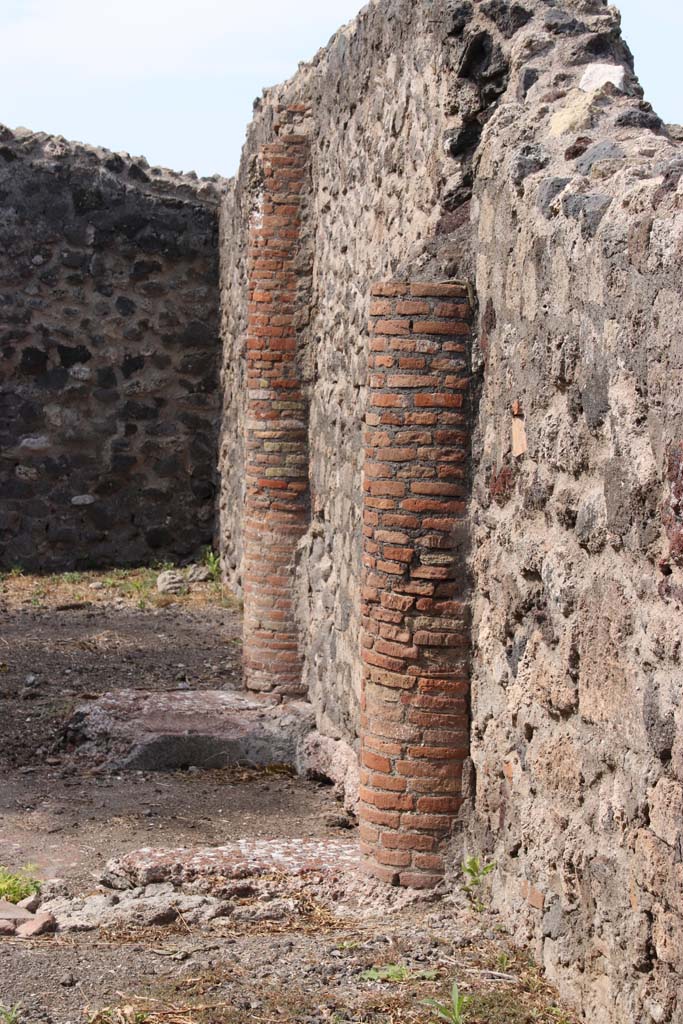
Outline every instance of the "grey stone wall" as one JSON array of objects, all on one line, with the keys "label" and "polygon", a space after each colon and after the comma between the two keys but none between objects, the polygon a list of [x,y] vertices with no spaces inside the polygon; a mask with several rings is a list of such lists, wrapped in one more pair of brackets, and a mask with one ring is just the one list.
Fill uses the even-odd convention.
[{"label": "grey stone wall", "polygon": [[492,897],[522,941],[531,941],[553,980],[595,1021],[683,1021],[681,966],[683,807],[683,710],[681,706],[680,469],[683,288],[680,276],[683,152],[642,98],[614,9],[597,2],[535,6],[532,20],[509,42],[510,86],[480,140],[474,194],[482,388],[473,508],[476,660],[473,688],[472,755],[476,779],[468,822],[470,852],[487,852],[497,863]]},{"label": "grey stone wall", "polygon": [[[470,525],[474,595],[471,798],[452,859],[468,852],[494,859],[492,903],[588,1020],[682,1022],[680,940],[683,923],[683,705],[681,701],[681,606],[683,602],[683,422],[680,258],[683,246],[681,147],[642,97],[616,11],[601,0],[474,0],[410,3],[382,0],[373,3],[290,81],[259,100],[236,187],[225,202],[223,222],[224,374],[230,386],[222,449],[224,466],[241,460],[246,224],[259,190],[255,153],[270,137],[278,105],[303,100],[312,106],[314,289],[307,344],[313,522],[298,554],[299,614],[307,680],[322,732],[354,742],[357,731],[361,427],[366,397],[366,316],[370,281],[392,277],[432,280],[469,277],[479,304],[478,343],[479,403]],[[222,545],[229,577],[240,583],[242,481],[223,472]]]},{"label": "grey stone wall", "polygon": [[211,540],[214,533],[219,389],[217,204],[221,181],[202,181],[149,167],[145,161],[69,143],[62,139],[0,128],[0,565],[42,569],[111,564],[134,564],[156,559],[189,557]]},{"label": "grey stone wall", "polygon": [[[305,327],[305,371],[310,404],[310,468],[313,510],[311,527],[300,547],[298,563],[299,614],[305,661],[304,676],[324,733],[357,742],[360,671],[358,656],[360,598],[362,419],[366,403],[367,328],[370,285],[405,270],[412,278],[429,277],[434,249],[453,248],[435,275],[459,276],[470,252],[459,241],[468,219],[452,217],[441,199],[453,186],[445,143],[453,117],[448,78],[459,51],[448,46],[449,16],[444,4],[417,4],[405,0],[370,5],[288,83],[267,91],[257,103],[236,184],[224,202],[222,214],[222,257],[224,376],[228,396],[223,424],[222,465],[238,465],[242,457],[244,356],[246,320],[246,236],[248,217],[258,197],[257,152],[271,137],[279,108],[296,103],[310,104],[311,112],[302,129],[311,139],[313,186],[309,230],[313,252],[313,291],[309,322]],[[232,585],[241,586],[243,481],[238,475],[222,472],[221,527],[224,563]]]}]

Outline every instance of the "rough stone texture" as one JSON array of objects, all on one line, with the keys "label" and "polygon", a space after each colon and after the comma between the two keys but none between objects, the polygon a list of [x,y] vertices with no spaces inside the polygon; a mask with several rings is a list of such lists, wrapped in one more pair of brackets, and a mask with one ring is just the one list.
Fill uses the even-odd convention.
[{"label": "rough stone texture", "polygon": [[101,886],[97,892],[74,898],[62,893],[50,898],[43,906],[43,911],[54,915],[59,932],[74,932],[116,927],[139,928],[169,925],[181,918],[185,924],[200,927],[219,926],[228,919],[229,927],[251,922],[282,921],[296,917],[299,909],[298,897],[306,897],[315,888],[316,896],[324,891],[325,884],[337,884],[342,877],[344,892],[348,894],[358,873],[359,853],[354,841],[322,840],[243,839],[220,847],[202,848],[143,848],[109,861],[100,877]]},{"label": "rough stone texture", "polygon": [[5,899],[0,899],[0,920],[16,923],[32,920],[32,913],[26,909],[10,902]]},{"label": "rough stone texture", "polygon": [[334,784],[335,794],[342,802],[345,810],[350,814],[356,816],[360,786],[358,754],[345,740],[336,740],[330,737],[321,735],[316,729],[305,737],[299,749],[297,771],[304,777],[328,780]]},{"label": "rough stone texture", "polygon": [[[448,214],[439,197],[461,186],[460,178],[452,180],[445,141],[454,120],[448,80],[459,55],[446,41],[451,19],[444,6],[397,0],[368,7],[290,82],[266,92],[257,105],[237,180],[223,203],[221,241],[225,402],[221,449],[222,466],[244,465],[247,298],[247,252],[249,221],[261,191],[258,154],[272,139],[281,108],[299,104],[310,107],[300,130],[310,138],[312,185],[310,211],[305,225],[314,255],[310,322],[301,329],[303,378],[309,405],[309,461],[312,497],[311,522],[298,550],[298,615],[304,662],[303,679],[315,707],[321,731],[357,746],[361,674],[358,653],[360,621],[362,416],[366,405],[368,290],[372,281],[391,276],[415,245],[420,253],[419,275],[426,257],[424,240],[433,237]],[[243,586],[243,526],[244,482],[241,474],[222,473],[221,536],[223,559],[229,581],[237,588]],[[454,249],[467,220],[459,212],[452,225]]]},{"label": "rough stone texture", "polygon": [[50,900],[46,905],[53,916],[58,932],[82,932],[93,931],[98,928],[146,928],[170,925],[180,919],[190,926],[202,926],[229,916],[233,913],[233,905],[229,901],[207,895],[178,893],[171,884],[160,883],[132,889],[123,894],[102,891],[82,897],[60,897]]},{"label": "rough stone texture", "polygon": [[[525,4],[534,16],[509,42],[500,39],[509,67],[509,86],[484,130],[475,161],[473,221],[483,383],[475,451],[476,477],[472,510],[474,583],[473,800],[465,825],[467,851],[495,859],[494,900],[522,941],[531,941],[550,976],[590,1019],[621,1024],[626,1021],[683,1021],[681,960],[683,819],[677,813],[683,791],[683,707],[681,697],[680,441],[683,434],[681,310],[683,153],[641,97],[613,7],[579,0],[555,5]],[[611,83],[588,71],[595,60],[615,67]]]},{"label": "rough stone texture", "polygon": [[191,766],[217,768],[240,763],[255,765],[281,764],[293,766],[298,763],[301,743],[314,726],[314,716],[310,705],[304,702],[279,703],[276,698],[262,697],[248,698],[238,694],[221,691],[194,691],[167,693],[122,690],[78,707],[64,729],[64,743],[70,749],[77,749],[91,759],[106,763],[108,767],[156,771]]},{"label": "rough stone texture", "polygon": [[221,181],[202,181],[149,167],[144,160],[80,146],[58,138],[0,127],[0,486],[0,566],[51,569],[138,563],[157,558],[187,558],[213,539],[215,505],[218,387],[217,204]]},{"label": "rough stone texture", "polygon": [[[428,281],[470,279],[480,307],[475,367],[480,377],[472,524],[474,686],[471,771],[467,772],[462,841],[453,848],[496,859],[493,902],[536,951],[552,977],[589,1018],[605,1021],[682,1021],[680,958],[674,952],[681,929],[681,820],[675,816],[683,782],[683,726],[680,696],[680,615],[683,593],[681,342],[681,133],[669,132],[642,96],[614,9],[601,0],[417,2],[377,0],[289,82],[266,93],[257,106],[240,173],[223,210],[224,378],[231,385],[223,427],[222,459],[243,464],[244,399],[236,388],[244,378],[246,244],[250,210],[259,190],[256,154],[271,139],[278,108],[297,101],[311,107],[313,292],[306,342],[312,523],[298,550],[299,618],[306,680],[322,734],[358,743],[361,424],[367,405],[367,295],[371,280],[407,277]],[[242,482],[223,475],[223,556],[229,578],[242,583]]]},{"label": "rough stone texture", "polygon": [[359,859],[356,843],[337,840],[279,840],[243,839],[220,847],[202,848],[185,848],[170,850],[156,848],[142,849],[112,860],[107,865],[101,880],[111,887],[122,890],[154,883],[169,882],[176,886],[198,881],[204,886],[216,877],[227,880],[243,879],[276,873],[298,875],[338,870],[342,867],[355,867]]},{"label": "rough stone texture", "polygon": [[53,914],[49,912],[41,912],[35,916],[32,920],[25,921],[16,928],[16,933],[17,937],[27,939],[34,938],[54,932],[57,927],[57,922]]}]

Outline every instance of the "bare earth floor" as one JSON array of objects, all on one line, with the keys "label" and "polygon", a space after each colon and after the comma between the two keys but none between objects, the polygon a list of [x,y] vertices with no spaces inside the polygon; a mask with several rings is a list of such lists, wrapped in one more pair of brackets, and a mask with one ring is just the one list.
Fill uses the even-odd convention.
[{"label": "bare earth floor", "polygon": [[[437,1015],[423,1003],[430,998],[446,999],[454,979],[472,1000],[464,1019],[470,1024],[545,1024],[574,1021],[523,954],[513,951],[502,920],[474,907],[461,891],[444,897],[418,897],[367,882],[357,868],[355,835],[328,785],[294,778],[279,768],[112,773],[59,745],[64,724],[75,705],[119,688],[153,690],[238,688],[240,683],[239,609],[209,582],[172,601],[155,598],[150,572],[41,578],[6,576],[0,585],[0,865],[15,871],[29,864],[45,883],[45,900],[59,907],[100,906],[100,921],[33,939],[0,938],[0,1013],[19,1004],[22,1024],[202,1024],[355,1022],[429,1024]],[[215,847],[259,840],[280,841],[252,848],[281,850],[291,840],[320,840],[330,852],[324,864],[300,874],[283,858],[282,867],[244,878],[146,879],[100,883],[107,862],[141,848]]]}]

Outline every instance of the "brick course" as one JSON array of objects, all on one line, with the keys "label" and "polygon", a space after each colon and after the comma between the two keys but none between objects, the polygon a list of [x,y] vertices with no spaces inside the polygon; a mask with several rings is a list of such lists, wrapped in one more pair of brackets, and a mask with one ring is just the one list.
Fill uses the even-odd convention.
[{"label": "brick course", "polygon": [[462,763],[468,753],[469,633],[464,522],[468,495],[470,430],[468,408],[471,311],[466,288],[458,284],[406,284],[391,282],[374,286],[370,318],[369,399],[365,425],[364,506],[361,658],[364,666],[361,724],[361,846],[368,872],[383,880],[411,887],[436,886],[444,872],[444,851],[460,801]]},{"label": "brick course", "polygon": [[302,233],[309,178],[309,147],[305,137],[288,131],[299,115],[299,110],[283,111],[279,137],[261,150],[263,185],[260,208],[252,215],[249,251],[249,294],[247,340],[247,403],[245,453],[246,488],[244,542],[244,679],[248,689],[294,695],[302,693],[302,660],[294,614],[293,563],[296,547],[309,524],[308,449],[308,403],[303,390],[299,354],[299,327],[309,300],[309,272],[302,254]]}]

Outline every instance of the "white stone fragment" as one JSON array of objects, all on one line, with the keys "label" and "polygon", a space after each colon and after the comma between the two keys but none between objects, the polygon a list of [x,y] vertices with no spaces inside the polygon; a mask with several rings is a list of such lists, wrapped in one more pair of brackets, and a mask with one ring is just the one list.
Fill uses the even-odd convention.
[{"label": "white stone fragment", "polygon": [[70,368],[69,375],[76,380],[85,381],[90,380],[92,376],[92,372],[89,367],[87,367],[81,364],[77,364]]},{"label": "white stone fragment", "polygon": [[75,506],[85,506],[89,505],[94,504],[96,499],[90,495],[79,495],[71,498],[71,504]]},{"label": "white stone fragment", "polygon": [[47,436],[43,435],[37,436],[28,436],[23,438],[19,444],[19,448],[37,451],[48,449],[51,445],[50,440]]},{"label": "white stone fragment", "polygon": [[159,574],[157,578],[156,584],[158,592],[162,594],[181,594],[188,588],[183,573],[176,570],[167,570]]},{"label": "white stone fragment", "polygon": [[583,92],[593,92],[610,83],[621,91],[625,91],[626,85],[626,69],[621,65],[598,63],[588,65],[583,75],[579,87]]}]

